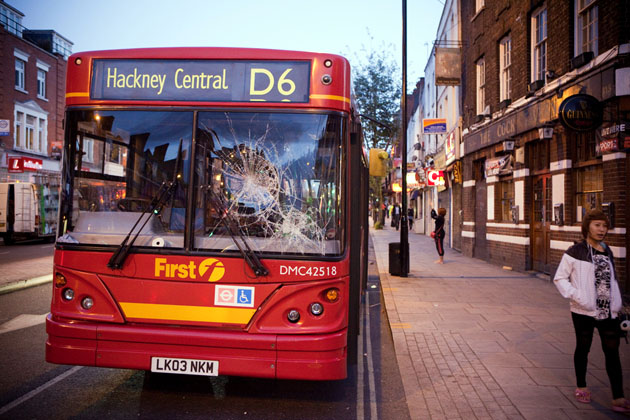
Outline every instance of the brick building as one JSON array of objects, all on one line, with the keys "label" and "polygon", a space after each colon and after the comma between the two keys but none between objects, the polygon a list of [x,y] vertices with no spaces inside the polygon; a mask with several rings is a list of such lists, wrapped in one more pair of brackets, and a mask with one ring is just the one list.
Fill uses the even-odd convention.
[{"label": "brick building", "polygon": [[63,121],[65,98],[65,78],[67,58],[71,53],[72,43],[52,30],[28,30],[22,26],[23,13],[4,2],[0,2],[0,182],[15,181],[23,181],[54,186],[59,184],[59,160],[61,156],[63,140]]},{"label": "brick building", "polygon": [[[630,184],[630,128],[627,123],[630,116],[630,68],[629,13],[626,1],[618,0],[558,0],[515,2],[496,0],[462,0],[462,33],[465,34],[462,64],[464,165],[462,250],[466,254],[520,270],[534,270],[553,275],[565,250],[576,241],[581,240],[580,224],[584,213],[594,207],[610,212],[613,225],[606,240],[613,250],[621,285],[626,293],[630,290],[628,257],[630,210],[628,188]],[[572,125],[567,119],[579,115],[585,118]]]}]

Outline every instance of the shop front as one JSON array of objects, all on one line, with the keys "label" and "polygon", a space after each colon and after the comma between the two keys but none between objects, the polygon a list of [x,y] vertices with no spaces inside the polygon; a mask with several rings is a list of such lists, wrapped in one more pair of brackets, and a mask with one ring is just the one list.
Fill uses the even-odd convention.
[{"label": "shop front", "polygon": [[[553,276],[564,251],[576,241],[581,240],[581,221],[586,212],[597,207],[610,215],[612,225],[606,240],[613,251],[621,285],[628,292],[628,260],[625,255],[629,245],[627,228],[629,221],[629,196],[627,187],[630,183],[628,156],[630,140],[626,124],[630,116],[630,96],[620,94],[623,87],[615,85],[615,73],[626,69],[617,69],[611,62],[579,77],[567,77],[556,82],[540,96],[517,100],[511,110],[495,116],[493,121],[464,134],[463,183],[463,211],[462,248],[465,254],[519,270],[533,270]],[[567,124],[563,117],[574,120]]]}]

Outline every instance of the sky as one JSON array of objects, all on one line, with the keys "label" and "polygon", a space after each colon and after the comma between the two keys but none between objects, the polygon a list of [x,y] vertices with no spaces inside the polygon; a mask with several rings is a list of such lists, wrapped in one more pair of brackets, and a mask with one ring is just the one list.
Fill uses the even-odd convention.
[{"label": "sky", "polygon": [[[52,29],[73,43],[73,52],[96,50],[149,47],[201,46],[263,48],[333,53],[345,56],[354,65],[359,64],[366,51],[386,49],[402,71],[402,0],[173,0],[3,0],[8,4],[24,13],[23,24],[27,29]],[[424,75],[424,69],[435,38],[443,7],[443,0],[407,0],[407,85],[413,87],[418,79]]]}]

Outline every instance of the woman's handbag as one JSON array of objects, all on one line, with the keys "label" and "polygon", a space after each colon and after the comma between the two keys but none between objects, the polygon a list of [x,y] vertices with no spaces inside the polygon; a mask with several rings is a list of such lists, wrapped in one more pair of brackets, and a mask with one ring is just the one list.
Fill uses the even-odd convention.
[{"label": "woman's handbag", "polygon": [[433,230],[430,234],[431,238],[435,238],[436,235],[434,231]]}]

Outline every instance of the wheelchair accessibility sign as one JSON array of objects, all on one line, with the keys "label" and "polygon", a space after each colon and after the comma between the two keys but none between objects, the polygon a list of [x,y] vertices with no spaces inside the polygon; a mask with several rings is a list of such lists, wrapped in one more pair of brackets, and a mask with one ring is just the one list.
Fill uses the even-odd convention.
[{"label": "wheelchair accessibility sign", "polygon": [[254,307],[255,287],[235,286],[217,285],[215,288],[215,293],[214,302],[215,306],[226,306],[249,307]]}]

